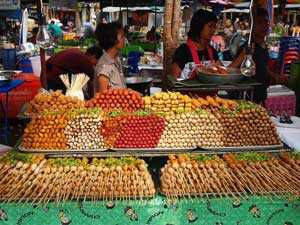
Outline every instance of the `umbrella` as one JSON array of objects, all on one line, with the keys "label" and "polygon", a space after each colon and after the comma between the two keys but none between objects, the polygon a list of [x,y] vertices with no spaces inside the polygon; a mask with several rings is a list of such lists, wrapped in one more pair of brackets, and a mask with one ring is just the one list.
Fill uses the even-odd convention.
[{"label": "umbrella", "polygon": [[20,46],[26,46],[27,41],[28,25],[28,14],[27,7],[23,12],[22,16],[22,20],[20,32],[19,45]]}]

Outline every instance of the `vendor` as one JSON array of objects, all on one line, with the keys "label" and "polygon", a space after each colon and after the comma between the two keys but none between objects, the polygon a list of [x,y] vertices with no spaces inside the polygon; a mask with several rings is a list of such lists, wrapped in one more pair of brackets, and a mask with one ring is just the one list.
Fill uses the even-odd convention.
[{"label": "vendor", "polygon": [[201,64],[201,61],[218,61],[218,55],[216,50],[210,45],[210,41],[215,32],[217,23],[217,17],[211,12],[205,10],[199,9],[193,16],[190,25],[190,29],[188,33],[188,41],[177,48],[173,57],[172,74],[177,78],[181,77],[181,73],[187,63],[193,62],[197,65]]},{"label": "vendor", "polygon": [[87,49],[86,53],[85,53],[76,48],[71,48],[64,50],[53,56],[46,61],[46,66],[47,88],[49,90],[60,90],[67,91],[65,86],[59,77],[59,75],[64,74],[72,74],[85,73],[90,79],[87,85],[87,89],[84,94],[86,99],[89,99],[93,97],[94,89],[93,85],[94,75],[94,68],[96,64],[98,59],[102,56],[102,50],[98,47],[94,47]]},{"label": "vendor", "polygon": [[105,24],[101,23],[97,26],[96,32],[96,36],[100,45],[104,50],[104,52],[102,56],[99,60],[96,66],[95,71],[95,83],[94,87],[96,92],[102,92],[110,88],[125,88],[126,86],[121,62],[119,58],[119,54],[121,49],[125,47],[125,34],[122,25],[116,22],[115,22]]},{"label": "vendor", "polygon": [[[254,11],[253,25],[252,44],[254,50],[253,55],[253,59],[255,63],[256,67],[256,71],[254,79],[263,85],[255,88],[254,92],[253,101],[259,104],[263,104],[267,97],[267,89],[270,84],[271,77],[268,68],[268,64],[269,58],[268,49],[266,45],[265,38],[269,30],[269,18],[268,11],[263,8],[256,8]],[[243,61],[245,57],[246,51],[245,52],[245,46],[238,51],[237,57],[234,61],[232,65],[234,67],[239,67]]]},{"label": "vendor", "polygon": [[154,42],[159,42],[161,38],[160,34],[157,32],[156,33],[156,29],[155,26],[151,26],[153,27],[147,32],[146,37],[147,41]]}]

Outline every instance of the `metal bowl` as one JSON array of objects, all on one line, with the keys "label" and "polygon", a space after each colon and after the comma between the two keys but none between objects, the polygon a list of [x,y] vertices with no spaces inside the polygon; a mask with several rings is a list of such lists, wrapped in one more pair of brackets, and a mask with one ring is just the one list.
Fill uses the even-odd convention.
[{"label": "metal bowl", "polygon": [[152,82],[153,80],[153,78],[145,77],[128,77],[126,78],[126,82],[127,86],[129,84],[147,84]]},{"label": "metal bowl", "polygon": [[126,78],[126,84],[128,88],[132,89],[141,93],[144,95],[145,95],[149,94],[150,90],[150,87],[153,80],[153,78],[145,77],[130,77]]},{"label": "metal bowl", "polygon": [[200,69],[197,72],[197,76],[198,80],[204,83],[217,84],[225,84],[238,83],[242,81],[247,78],[241,74],[240,69],[236,68],[227,68],[228,74],[224,75],[224,74],[211,73],[205,72]]}]

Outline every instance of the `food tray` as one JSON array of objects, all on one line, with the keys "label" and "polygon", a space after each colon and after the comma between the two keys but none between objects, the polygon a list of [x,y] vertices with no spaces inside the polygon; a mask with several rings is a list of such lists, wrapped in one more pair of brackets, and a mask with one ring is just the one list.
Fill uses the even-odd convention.
[{"label": "food tray", "polygon": [[259,146],[249,146],[231,147],[202,147],[200,148],[209,151],[221,151],[226,153],[227,152],[237,152],[254,151],[261,151],[274,150],[274,151],[278,150],[283,149],[284,145],[283,144],[279,144],[277,145]]},{"label": "food tray", "polygon": [[[233,192],[227,193],[223,192],[219,193],[215,192],[215,193],[210,192],[206,192],[186,193],[177,193],[173,192],[168,193],[168,194],[162,191],[160,191],[158,192],[166,197],[185,198],[203,197],[202,198],[212,197],[216,197],[217,196],[222,198],[223,197],[229,196],[233,197],[242,196],[244,197],[254,195],[249,192],[246,193],[246,196],[244,192]],[[254,194],[258,195],[262,195],[267,197],[267,195],[273,195],[275,198],[274,194],[283,196],[289,193],[288,191],[280,191],[276,190],[278,191],[266,192],[258,192]]]},{"label": "food tray", "polygon": [[67,154],[82,154],[86,153],[101,152],[108,150],[107,148],[103,149],[88,149],[80,150],[68,149],[64,150],[56,149],[51,150],[47,149],[27,149],[23,147],[21,145],[17,147],[21,152],[34,153],[52,154],[62,154],[60,153]]},{"label": "food tray", "polygon": [[[124,201],[133,200],[149,200],[155,197],[155,193],[154,195],[138,195],[134,196],[128,195],[113,195],[113,196],[105,194],[106,195],[96,196],[83,196],[79,197],[79,202],[80,200],[93,201],[116,201],[121,199],[121,201],[124,200]],[[8,201],[11,202],[32,202],[33,198],[21,198],[23,197]],[[56,198],[51,197],[49,198],[43,198],[42,200],[49,200],[49,203],[54,200],[57,204],[56,199]],[[65,201],[61,201],[57,203],[63,203],[73,201],[71,200],[75,201],[77,198],[78,197],[72,199],[68,199]],[[7,202],[9,198],[5,197],[0,197],[0,202]],[[34,200],[37,202],[41,200],[41,199],[41,198],[38,198]],[[96,200],[93,199],[97,198],[96,199]]]},{"label": "food tray", "polygon": [[191,147],[187,148],[111,148],[111,150],[121,152],[189,152],[193,150],[197,149],[197,147]]}]

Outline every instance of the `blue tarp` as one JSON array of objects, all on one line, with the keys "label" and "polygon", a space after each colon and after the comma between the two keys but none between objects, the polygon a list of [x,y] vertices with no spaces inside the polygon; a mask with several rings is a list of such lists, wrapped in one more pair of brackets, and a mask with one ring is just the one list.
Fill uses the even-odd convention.
[{"label": "blue tarp", "polygon": [[6,17],[10,19],[16,19],[21,20],[22,16],[22,14],[21,10],[0,10],[0,16]]}]

